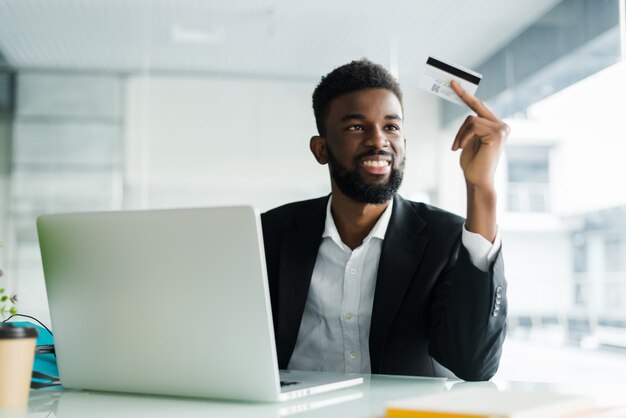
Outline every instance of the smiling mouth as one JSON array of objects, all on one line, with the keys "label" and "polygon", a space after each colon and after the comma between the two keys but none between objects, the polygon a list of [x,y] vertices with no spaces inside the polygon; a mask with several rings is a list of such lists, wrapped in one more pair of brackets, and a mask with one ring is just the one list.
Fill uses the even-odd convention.
[{"label": "smiling mouth", "polygon": [[369,167],[386,167],[390,165],[390,161],[382,160],[366,160],[362,162],[362,165]]}]

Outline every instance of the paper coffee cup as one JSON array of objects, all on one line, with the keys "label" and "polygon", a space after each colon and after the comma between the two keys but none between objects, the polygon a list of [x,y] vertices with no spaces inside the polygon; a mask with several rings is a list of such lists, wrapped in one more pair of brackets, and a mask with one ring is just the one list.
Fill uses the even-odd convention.
[{"label": "paper coffee cup", "polygon": [[11,324],[0,324],[0,408],[13,407],[27,407],[33,365],[36,341],[38,334],[36,329],[31,327],[18,327]]}]

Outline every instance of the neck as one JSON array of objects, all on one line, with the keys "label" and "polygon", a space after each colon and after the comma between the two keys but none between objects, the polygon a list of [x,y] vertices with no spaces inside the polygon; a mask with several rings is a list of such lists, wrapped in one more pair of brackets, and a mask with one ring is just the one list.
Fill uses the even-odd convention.
[{"label": "neck", "polygon": [[335,225],[342,240],[349,248],[354,249],[361,245],[365,238],[370,232],[384,211],[388,207],[389,201],[379,205],[358,202],[344,195],[337,187],[332,187],[332,198],[331,211]]}]

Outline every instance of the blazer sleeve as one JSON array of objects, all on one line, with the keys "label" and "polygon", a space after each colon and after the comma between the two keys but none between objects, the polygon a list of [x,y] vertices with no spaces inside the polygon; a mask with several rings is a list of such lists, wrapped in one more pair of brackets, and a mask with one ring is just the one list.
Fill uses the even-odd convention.
[{"label": "blazer sleeve", "polygon": [[463,380],[476,381],[488,380],[496,373],[501,355],[506,332],[506,315],[507,311],[506,286],[501,248],[488,272],[484,272],[473,265],[467,251],[459,239],[455,249],[433,290],[430,311],[431,315],[429,352],[432,357]]}]

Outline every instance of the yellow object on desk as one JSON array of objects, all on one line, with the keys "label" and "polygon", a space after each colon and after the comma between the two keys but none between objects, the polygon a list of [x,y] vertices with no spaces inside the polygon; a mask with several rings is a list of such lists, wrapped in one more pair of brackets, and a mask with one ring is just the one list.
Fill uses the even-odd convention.
[{"label": "yellow object on desk", "polygon": [[472,388],[415,397],[396,401],[389,403],[386,410],[387,417],[406,418],[558,418],[586,412],[594,409],[594,401],[588,397],[576,395],[567,395],[547,392],[514,390],[504,391],[480,388]]}]

